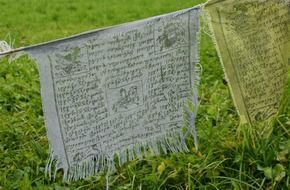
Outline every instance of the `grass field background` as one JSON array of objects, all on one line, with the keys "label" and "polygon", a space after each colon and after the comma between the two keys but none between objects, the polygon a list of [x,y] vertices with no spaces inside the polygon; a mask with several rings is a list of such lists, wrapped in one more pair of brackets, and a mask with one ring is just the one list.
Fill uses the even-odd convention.
[{"label": "grass field background", "polygon": [[[254,126],[239,125],[239,119],[231,98],[228,86],[224,79],[224,75],[215,49],[209,36],[201,32],[201,64],[203,68],[199,90],[200,103],[197,123],[200,148],[198,153],[194,148],[192,139],[187,139],[192,151],[188,153],[173,154],[133,161],[118,169],[110,179],[110,189],[127,190],[142,189],[146,190],[167,189],[189,190],[194,189],[267,189],[290,189],[290,163],[289,159],[290,147],[290,110],[289,99],[290,89],[288,84],[283,112],[275,118],[273,125],[267,124],[262,124]],[[6,59],[0,60],[0,189],[99,189],[105,189],[105,175],[95,176],[87,179],[69,183],[62,183],[62,173],[58,171],[56,181],[51,181],[46,178],[44,172],[46,161],[48,157],[48,146],[41,104],[38,69],[34,62],[24,56],[9,64]],[[77,0],[72,1],[64,0],[0,0],[0,39],[5,40],[15,47],[30,45],[76,34],[84,31],[140,19],[182,9],[196,5],[205,1],[191,0]],[[203,30],[207,30],[205,26]]]}]

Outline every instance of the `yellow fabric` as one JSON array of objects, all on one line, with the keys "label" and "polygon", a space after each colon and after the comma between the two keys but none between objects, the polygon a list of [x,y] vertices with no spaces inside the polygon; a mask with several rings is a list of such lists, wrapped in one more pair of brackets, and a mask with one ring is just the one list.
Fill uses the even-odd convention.
[{"label": "yellow fabric", "polygon": [[289,35],[290,27],[290,10],[289,1],[273,0],[262,1],[260,0],[210,0],[205,7],[210,17],[210,22],[215,38],[218,51],[227,77],[230,85],[234,101],[241,117],[241,122],[245,121],[252,123],[268,119],[277,114],[282,100],[284,88],[287,82],[287,77],[288,67],[290,63],[290,39]]}]

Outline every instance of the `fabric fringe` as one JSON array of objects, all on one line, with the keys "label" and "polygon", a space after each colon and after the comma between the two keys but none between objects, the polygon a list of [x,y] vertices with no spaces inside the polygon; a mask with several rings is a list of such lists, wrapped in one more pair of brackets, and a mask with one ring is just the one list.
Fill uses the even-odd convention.
[{"label": "fabric fringe", "polygon": [[[138,159],[144,159],[145,157],[156,156],[169,152],[174,153],[189,152],[190,150],[186,142],[186,135],[181,131],[173,131],[165,134],[161,136],[157,136],[153,137],[145,142],[140,142],[130,146],[126,149],[115,152],[117,153],[113,156],[110,156],[103,152],[88,159],[86,159],[81,161],[76,165],[65,168],[59,160],[57,155],[51,149],[50,154],[45,170],[46,176],[50,179],[55,179],[58,170],[63,168],[64,172],[63,177],[63,181],[66,182],[82,179],[102,173],[106,175],[106,182],[108,186],[108,177],[111,173],[116,171],[116,166],[121,166],[130,161]],[[118,158],[118,162],[115,164],[115,158]]]},{"label": "fabric fringe", "polygon": [[[196,120],[198,109],[198,88],[200,85],[201,80],[200,77],[203,71],[202,65],[200,63],[200,53],[201,47],[200,49],[201,41],[201,32],[200,27],[201,25],[200,20],[199,18],[198,27],[199,29],[196,35],[197,35],[197,53],[196,58],[197,56],[197,62],[194,67],[193,84],[193,93],[191,96],[193,97],[192,101],[193,107],[193,109],[188,111],[189,117],[188,119],[189,125],[188,131],[191,137],[192,136],[194,139],[194,145],[196,150],[198,151],[198,140],[195,122]],[[201,16],[204,11],[204,5],[206,4],[202,4],[201,7]]]}]

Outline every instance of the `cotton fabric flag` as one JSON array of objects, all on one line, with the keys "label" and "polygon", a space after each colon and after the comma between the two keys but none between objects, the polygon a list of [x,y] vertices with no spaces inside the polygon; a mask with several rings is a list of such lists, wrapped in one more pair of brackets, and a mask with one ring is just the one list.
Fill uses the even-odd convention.
[{"label": "cotton fabric flag", "polygon": [[[69,38],[35,46],[25,50],[38,64],[41,82],[41,91],[46,127],[51,150],[51,157],[47,166],[47,171],[50,175],[52,168],[64,170],[64,180],[73,180],[90,176],[100,172],[107,172],[114,171],[115,165],[114,159],[118,159],[120,165],[136,158],[141,158],[151,152],[154,156],[162,153],[188,151],[185,139],[187,134],[193,135],[197,146],[194,122],[196,114],[197,103],[196,82],[198,74],[195,68],[199,60],[198,52],[199,30],[200,26],[199,21],[200,7],[194,7],[189,9],[109,28],[89,32]],[[183,130],[186,125],[188,130]]]},{"label": "cotton fabric flag", "polygon": [[277,114],[283,95],[284,88],[287,82],[287,74],[289,65],[290,49],[290,43],[289,28],[290,24],[289,7],[289,1],[273,0],[261,1],[263,0],[244,0],[240,1],[232,0],[210,0],[205,7],[210,17],[210,22],[218,50],[232,93],[233,98],[239,112],[242,121],[247,121],[250,123],[266,120]]}]

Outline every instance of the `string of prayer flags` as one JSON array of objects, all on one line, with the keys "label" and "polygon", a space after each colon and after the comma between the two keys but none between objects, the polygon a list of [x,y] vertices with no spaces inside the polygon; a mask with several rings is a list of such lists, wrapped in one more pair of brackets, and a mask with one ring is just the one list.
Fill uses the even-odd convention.
[{"label": "string of prayer flags", "polygon": [[215,37],[218,52],[228,80],[234,101],[239,112],[242,121],[246,121],[250,123],[267,120],[278,113],[283,94],[287,81],[287,77],[290,54],[290,43],[289,28],[290,24],[289,5],[289,1],[273,0],[262,1],[260,0],[245,0],[241,1],[231,0],[211,0],[205,5],[205,9],[208,13],[210,17],[210,24]]},{"label": "string of prayer flags", "polygon": [[[198,79],[198,73],[195,68],[199,60],[198,51],[200,23],[199,24],[200,7],[194,7],[189,9],[130,23],[86,33],[65,39],[39,45],[24,49],[26,53],[38,63],[40,75],[41,91],[46,127],[52,154],[47,166],[47,173],[52,174],[52,168],[64,170],[64,180],[74,180],[91,176],[97,173],[115,171],[115,158],[118,158],[120,166],[128,161],[145,156],[150,152],[154,155],[171,152],[181,152],[189,150],[185,141],[186,136],[190,134],[194,137],[197,144],[194,122],[197,110],[196,80]],[[188,128],[184,133],[184,127]]]},{"label": "string of prayer flags", "polygon": [[227,78],[234,101],[241,118],[241,122],[253,123],[266,120],[278,113],[287,79],[290,62],[290,0],[209,0],[206,4],[159,16],[103,29],[90,31],[67,38],[12,50],[7,43],[0,41],[0,56],[13,55],[16,59],[24,52],[37,62],[39,68],[42,100],[46,126],[51,152],[46,171],[50,175],[62,168],[64,172],[63,180],[74,180],[91,176],[101,172],[109,173],[115,170],[116,164],[121,165],[131,160],[161,153],[173,153],[189,151],[185,139],[189,134],[194,138],[196,149],[198,145],[195,127],[195,121],[197,110],[197,82],[199,78],[197,66],[199,62],[199,38],[201,9],[204,7],[209,16],[209,22],[220,58]]}]

